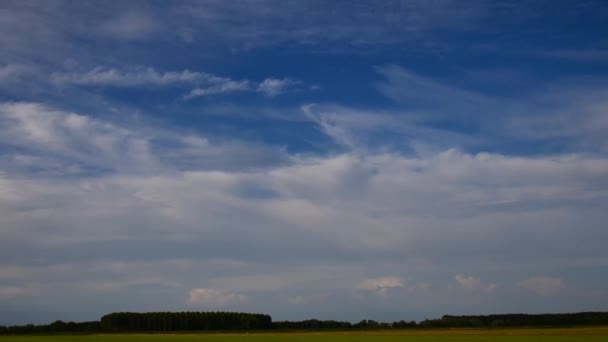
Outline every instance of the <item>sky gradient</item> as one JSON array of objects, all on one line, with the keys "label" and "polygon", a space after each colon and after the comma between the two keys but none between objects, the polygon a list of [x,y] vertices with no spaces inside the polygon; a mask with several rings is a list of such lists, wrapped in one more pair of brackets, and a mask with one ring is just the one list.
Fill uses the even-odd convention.
[{"label": "sky gradient", "polygon": [[112,311],[241,311],[269,313],[275,319],[416,320],[448,314],[608,310],[608,1],[372,1],[19,1],[0,2],[0,324],[46,323],[56,320],[93,320]]}]

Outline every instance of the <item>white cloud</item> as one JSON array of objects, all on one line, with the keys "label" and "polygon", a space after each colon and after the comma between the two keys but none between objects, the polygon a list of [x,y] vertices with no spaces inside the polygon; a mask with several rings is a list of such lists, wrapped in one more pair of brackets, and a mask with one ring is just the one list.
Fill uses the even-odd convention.
[{"label": "white cloud", "polygon": [[531,277],[516,284],[521,287],[529,290],[541,296],[550,296],[558,294],[564,291],[566,287],[564,283],[561,279],[557,278],[547,277]]},{"label": "white cloud", "polygon": [[[285,304],[287,293],[302,293],[311,288],[316,290],[358,288],[360,293],[394,294],[397,299],[416,290],[414,285],[406,288],[400,275],[407,271],[415,283],[428,284],[436,295],[448,291],[450,286],[432,279],[428,274],[450,276],[455,268],[487,273],[507,269],[543,270],[549,249],[570,248],[568,258],[593,259],[605,255],[604,203],[608,192],[606,178],[608,159],[580,154],[544,156],[511,156],[494,153],[467,153],[453,149],[408,156],[387,150],[360,149],[327,155],[288,155],[281,163],[259,165],[264,158],[251,160],[252,168],[239,163],[253,151],[250,147],[241,148],[207,139],[200,134],[147,126],[142,121],[136,127],[31,103],[6,103],[0,106],[0,144],[19,151],[14,158],[0,157],[0,215],[4,223],[0,232],[0,257],[24,256],[11,264],[32,263],[43,266],[103,258],[131,260],[133,253],[159,262],[131,269],[137,282],[129,282],[120,267],[93,271],[92,276],[101,286],[79,286],[88,299],[95,290],[128,294],[136,286],[146,286],[173,294],[175,302],[183,301],[183,289],[197,289],[202,273],[208,286],[192,293],[195,300],[210,302],[215,294],[225,302],[242,300],[239,294],[257,291]],[[69,295],[60,287],[78,278],[78,272],[66,271],[28,275],[30,281]],[[180,255],[194,263],[211,258],[236,260],[233,268],[207,266],[178,272],[175,263],[161,263]],[[492,292],[495,286],[471,275],[457,274],[454,279],[464,291]],[[60,165],[76,163],[84,170],[95,168],[97,172],[70,173],[59,178],[41,173],[53,160]],[[420,260],[425,266],[414,272],[406,260]],[[584,241],[585,248],[572,250],[569,240]],[[6,272],[8,279],[17,282],[18,272]],[[169,143],[156,147],[155,136]],[[13,169],[15,159],[24,165],[22,169]],[[374,278],[379,272],[396,276]],[[246,298],[252,306],[258,296]],[[235,167],[218,167],[235,161]],[[512,246],[516,245],[521,253],[513,253]]]},{"label": "white cloud", "polygon": [[[401,121],[407,113],[388,113],[380,111],[364,111],[354,110],[338,106],[332,106],[312,104],[308,104],[300,107],[306,117],[318,125],[324,133],[330,137],[337,143],[353,149],[357,149],[366,148],[370,139],[367,138],[377,133],[385,133],[388,131],[403,130],[407,130],[406,125],[407,119]],[[402,117],[398,120],[396,116]]]},{"label": "white cloud", "polygon": [[247,296],[242,294],[234,293],[208,288],[195,288],[190,291],[188,302],[191,305],[199,305],[207,307],[223,307],[237,304],[241,304],[247,301]]},{"label": "white cloud", "polygon": [[235,82],[227,78],[221,77],[203,72],[197,72],[188,70],[178,71],[160,72],[152,68],[146,68],[140,67],[128,70],[123,70],[112,68],[97,67],[85,72],[54,72],[51,76],[52,82],[61,85],[76,85],[109,86],[128,87],[152,85],[153,86],[166,86],[181,83],[207,83],[220,85],[229,82]]},{"label": "white cloud", "polygon": [[363,290],[372,291],[377,293],[381,295],[386,295],[390,289],[403,288],[404,284],[400,278],[391,276],[377,278],[367,279],[359,283],[356,288]]},{"label": "white cloud", "polygon": [[[267,78],[258,83],[250,80],[236,80],[207,73],[188,70],[161,72],[151,68],[140,67],[129,69],[121,69],[97,67],[87,71],[54,72],[50,75],[51,82],[60,86],[74,85],[79,86],[102,86],[125,87],[152,86],[156,87],[191,84],[199,85],[183,96],[187,99],[217,94],[248,91],[261,93],[270,98],[281,94],[300,82],[288,78],[282,79]],[[4,78],[14,77],[20,69],[12,66],[8,66],[0,70],[0,82]]]},{"label": "white cloud", "polygon": [[236,81],[228,80],[223,83],[205,88],[196,88],[190,91],[188,94],[184,95],[184,99],[191,99],[196,97],[200,97],[210,95],[225,93],[237,92],[244,91],[248,91],[251,89],[249,81]]},{"label": "white cloud", "polygon": [[289,88],[299,83],[299,82],[287,78],[279,79],[267,78],[258,84],[257,91],[263,93],[265,96],[272,97],[276,96],[284,92]]},{"label": "white cloud", "polygon": [[248,80],[237,81],[227,80],[219,84],[206,87],[197,87],[184,96],[185,99],[192,99],[192,98],[216,94],[247,91],[255,91],[263,94],[268,97],[275,97],[287,91],[291,87],[301,82],[288,79],[276,79],[268,78],[257,84]]},{"label": "white cloud", "polygon": [[31,103],[5,103],[0,105],[0,142],[8,146],[14,146],[28,149],[37,153],[46,153],[46,157],[57,157],[66,158],[68,162],[77,162],[96,167],[110,167],[125,170],[132,168],[141,170],[153,168],[157,170],[158,164],[150,150],[150,140],[143,135],[126,128],[117,126],[107,122],[96,120],[84,115],[56,110],[42,105]]},{"label": "white cloud", "polygon": [[[523,144],[541,144],[545,142],[551,143],[558,139],[568,140],[574,148],[592,153],[608,151],[608,140],[603,132],[608,128],[608,121],[605,114],[608,103],[608,88],[602,80],[570,80],[575,86],[558,83],[548,88],[526,92],[525,97],[515,100],[463,89],[428,77],[422,76],[396,65],[387,65],[376,68],[385,79],[381,82],[376,83],[376,88],[383,94],[409,111],[400,117],[393,127],[386,125],[386,130],[392,130],[396,127],[410,140],[419,140],[442,141],[448,147],[461,146],[478,148],[485,147],[484,143],[509,145],[513,140]],[[480,131],[464,138],[448,131],[433,130],[430,124],[437,120],[457,120],[460,124],[476,126]],[[425,129],[430,134],[428,138],[424,138]],[[436,133],[442,133],[439,140]],[[479,137],[475,141],[472,136]]]},{"label": "white cloud", "polygon": [[461,274],[455,274],[454,279],[459,285],[463,290],[470,292],[480,292],[490,294],[494,292],[496,288],[496,284],[492,283],[482,283],[479,277],[469,276]]}]

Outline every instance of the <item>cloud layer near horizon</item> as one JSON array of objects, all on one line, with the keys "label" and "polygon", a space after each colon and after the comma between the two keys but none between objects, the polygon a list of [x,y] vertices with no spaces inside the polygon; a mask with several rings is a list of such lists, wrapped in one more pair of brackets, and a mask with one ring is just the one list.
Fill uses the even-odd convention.
[{"label": "cloud layer near horizon", "polygon": [[[419,155],[407,156],[387,151],[354,150],[323,156],[285,155],[282,162],[256,170],[221,168],[208,169],[207,163],[239,165],[235,144],[211,143],[203,136],[164,130],[161,137],[174,147],[157,146],[158,128],[137,129],[31,103],[6,103],[0,106],[0,127],[3,144],[16,147],[18,152],[3,155],[3,173],[0,177],[2,229],[2,299],[8,303],[28,300],[30,309],[38,306],[37,298],[66,295],[82,298],[94,293],[106,297],[121,310],[140,307],[120,304],[121,295],[131,295],[132,288],[157,289],[168,295],[169,308],[219,309],[227,305],[254,309],[258,301],[268,296],[279,305],[307,302],[303,296],[352,296],[358,301],[377,301],[373,295],[407,296],[411,291],[446,296],[460,287],[466,296],[493,295],[489,300],[509,311],[507,303],[499,304],[496,293],[529,291],[546,298],[564,291],[565,283],[572,283],[572,301],[585,297],[575,289],[580,279],[561,279],[571,267],[589,267],[606,259],[602,242],[606,239],[604,227],[607,159],[576,154],[556,156],[527,157],[485,153],[471,154],[452,149]],[[186,157],[192,160],[186,165],[174,162]],[[162,301],[142,308],[160,308]],[[416,295],[415,304],[427,297]],[[475,276],[460,274],[472,270]],[[584,241],[585,249],[576,248]]]}]

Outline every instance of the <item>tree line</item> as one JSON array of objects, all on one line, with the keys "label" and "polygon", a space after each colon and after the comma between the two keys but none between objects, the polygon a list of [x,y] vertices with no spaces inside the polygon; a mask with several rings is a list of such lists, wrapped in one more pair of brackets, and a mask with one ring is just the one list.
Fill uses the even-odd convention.
[{"label": "tree line", "polygon": [[36,325],[30,324],[18,326],[0,326],[0,334],[38,334],[61,333],[95,333],[101,331],[101,326],[99,321],[81,322],[70,322],[57,321],[46,325]]},{"label": "tree line", "polygon": [[184,331],[207,330],[270,330],[272,321],[270,315],[232,312],[161,312],[139,313],[124,312],[122,313],[113,313],[106,315],[101,318],[101,328],[105,331]]},{"label": "tree line", "polygon": [[414,321],[409,322],[405,321],[391,322],[393,323],[383,322],[379,322],[372,320],[362,320],[357,323],[353,323],[345,321],[324,320],[310,319],[309,320],[297,321],[281,321],[273,322],[272,325],[273,329],[278,330],[341,330],[356,329],[361,330],[378,329],[407,328],[416,327],[417,323]]},{"label": "tree line", "polygon": [[579,313],[543,314],[513,314],[479,315],[459,316],[445,315],[439,319],[426,320],[419,323],[418,326],[430,328],[453,327],[477,327],[481,328],[504,327],[547,327],[597,325],[604,325],[608,324],[608,312],[583,312]]},{"label": "tree line", "polygon": [[122,312],[108,314],[102,317],[100,321],[82,322],[68,322],[56,321],[47,325],[0,326],[0,334],[57,333],[139,332],[213,331],[245,331],[268,330],[282,331],[297,330],[352,330],[458,328],[539,327],[581,326],[608,325],[608,312],[591,312],[552,314],[516,314],[445,316],[438,319],[431,319],[418,322],[413,321],[379,322],[372,320],[363,320],[357,323],[342,321],[312,319],[299,321],[272,321],[271,316],[264,314],[229,312],[154,312],[144,313]]}]

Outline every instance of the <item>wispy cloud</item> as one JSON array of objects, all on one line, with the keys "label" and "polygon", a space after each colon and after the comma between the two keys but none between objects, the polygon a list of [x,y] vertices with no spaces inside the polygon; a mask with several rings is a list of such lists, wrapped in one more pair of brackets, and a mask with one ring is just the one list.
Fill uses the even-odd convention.
[{"label": "wispy cloud", "polygon": [[[52,73],[50,79],[53,84],[60,86],[100,86],[123,87],[158,87],[194,85],[199,85],[184,96],[184,99],[227,93],[240,92],[257,92],[269,97],[277,96],[293,88],[301,82],[287,78],[281,79],[267,78],[258,83],[250,80],[236,80],[207,73],[188,70],[161,72],[149,67],[140,67],[129,69],[121,69],[97,67],[87,71],[79,71],[57,72]],[[0,70],[0,77],[6,74],[5,78],[16,75],[19,70],[14,67],[7,66],[5,70]]]},{"label": "wispy cloud", "polygon": [[[474,127],[465,139],[469,141],[455,139],[457,135],[443,135],[442,141],[449,139],[452,146],[460,146],[464,143],[471,147],[471,143],[478,145],[485,139],[497,144],[501,141],[535,143],[557,139],[567,139],[579,149],[602,153],[608,151],[608,141],[600,132],[608,127],[608,122],[603,114],[608,104],[605,100],[608,88],[602,80],[578,80],[575,86],[565,86],[560,84],[534,91],[530,91],[523,97],[517,99],[500,97],[481,92],[464,89],[416,74],[395,64],[376,68],[385,79],[374,84],[380,92],[408,111],[398,117],[397,123],[390,126],[403,130],[408,127],[413,127],[418,130],[428,129],[437,132],[457,134],[458,127]],[[451,133],[450,126],[457,128]]]},{"label": "wispy cloud", "polygon": [[189,92],[188,94],[184,95],[184,99],[192,99],[192,98],[205,96],[217,94],[237,92],[247,91],[251,91],[250,81],[237,81],[227,80],[219,84],[211,86],[204,88],[197,87]]},{"label": "wispy cloud", "polygon": [[54,72],[51,76],[51,82],[61,85],[109,86],[128,87],[152,85],[150,86],[165,86],[183,83],[218,83],[220,84],[233,81],[231,79],[217,76],[203,72],[198,72],[187,70],[179,71],[161,72],[149,67],[148,68],[140,67],[128,70],[101,67],[97,67],[88,71],[80,72]]},{"label": "wispy cloud", "polygon": [[287,78],[281,79],[267,78],[258,83],[247,80],[240,81],[224,80],[224,82],[220,84],[202,88],[201,86],[194,89],[183,97],[186,99],[192,99],[192,98],[216,94],[247,91],[250,92],[257,92],[269,97],[274,97],[290,90],[302,82],[292,80]]}]

